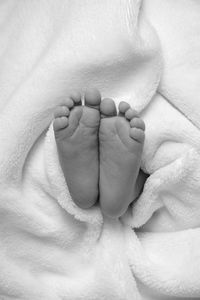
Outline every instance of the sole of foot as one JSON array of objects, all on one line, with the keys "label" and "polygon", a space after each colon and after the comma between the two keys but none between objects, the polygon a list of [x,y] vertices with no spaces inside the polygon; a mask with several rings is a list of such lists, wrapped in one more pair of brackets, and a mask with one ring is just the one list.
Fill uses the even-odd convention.
[{"label": "sole of foot", "polygon": [[100,108],[101,96],[97,89],[90,89],[85,92],[84,100],[84,104],[82,104],[80,93],[74,93],[70,98],[72,102],[71,108],[67,105],[57,107],[54,114],[55,119],[53,125],[60,164],[71,196],[76,205],[84,209],[92,207],[97,202],[99,191],[99,144],[98,137],[100,121]]},{"label": "sole of foot", "polygon": [[119,105],[119,113],[117,114],[116,106],[112,99],[103,99],[100,106],[101,118],[99,133],[100,163],[100,182],[99,186],[100,192],[100,204],[104,215],[114,218],[117,218],[123,215],[126,211],[129,205],[134,199],[135,195],[137,192],[136,184],[141,162],[141,158],[145,136],[145,124],[136,111],[132,109],[128,103],[122,101]]}]

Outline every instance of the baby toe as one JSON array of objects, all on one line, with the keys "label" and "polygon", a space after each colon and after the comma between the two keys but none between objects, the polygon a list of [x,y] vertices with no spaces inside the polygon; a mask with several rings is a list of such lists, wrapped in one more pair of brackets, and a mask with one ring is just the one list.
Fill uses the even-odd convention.
[{"label": "baby toe", "polygon": [[130,124],[131,128],[136,127],[134,128],[142,129],[144,132],[145,128],[145,124],[144,121],[140,118],[133,118],[132,120],[131,118]]},{"label": "baby toe", "polygon": [[129,108],[125,113],[125,115],[126,119],[130,120],[134,118],[138,117],[138,115],[137,111],[131,108]]},{"label": "baby toe", "polygon": [[137,128],[133,127],[135,128],[130,128],[129,134],[131,138],[135,140],[140,143],[143,143],[145,138],[145,135],[144,130]]},{"label": "baby toe", "polygon": [[54,120],[53,125],[54,131],[58,131],[67,127],[68,125],[68,118],[64,116],[60,117],[59,117]]},{"label": "baby toe", "polygon": [[72,109],[73,108],[75,104],[74,100],[70,97],[65,97],[67,98],[63,98],[61,101],[60,106],[65,106],[69,108],[70,109]]},{"label": "baby toe", "polygon": [[81,97],[81,93],[77,91],[73,91],[75,92],[71,93],[70,97],[72,100],[75,106],[76,105],[82,105]]},{"label": "baby toe", "polygon": [[54,118],[58,118],[64,116],[69,116],[69,108],[66,106],[59,106],[55,109],[54,114]]},{"label": "baby toe", "polygon": [[124,115],[126,112],[130,107],[130,106],[127,102],[123,101],[122,100],[119,104],[118,108],[119,110],[119,114],[120,114]]}]

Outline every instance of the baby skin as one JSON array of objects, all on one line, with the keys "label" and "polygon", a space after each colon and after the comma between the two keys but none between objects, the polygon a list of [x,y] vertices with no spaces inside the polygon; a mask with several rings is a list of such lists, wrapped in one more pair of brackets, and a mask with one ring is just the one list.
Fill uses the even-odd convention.
[{"label": "baby skin", "polygon": [[55,119],[53,124],[58,153],[61,166],[71,195],[74,202],[80,207],[84,209],[90,208],[99,200],[100,206],[104,215],[114,218],[122,216],[126,211],[129,205],[138,195],[142,187],[142,180],[140,176],[140,170],[141,158],[145,136],[145,125],[143,121],[135,110],[131,108],[129,104],[125,102],[119,103],[118,114],[113,100],[109,98],[101,100],[101,96],[98,90],[94,89],[86,90],[83,105],[80,93],[75,93],[66,101],[66,105],[57,107],[54,114]]}]

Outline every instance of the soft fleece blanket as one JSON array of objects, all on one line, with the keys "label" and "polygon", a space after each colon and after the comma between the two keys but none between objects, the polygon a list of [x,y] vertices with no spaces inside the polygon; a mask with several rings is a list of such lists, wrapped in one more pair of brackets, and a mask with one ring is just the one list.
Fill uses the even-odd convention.
[{"label": "soft fleece blanket", "polygon": [[[200,206],[199,201],[200,187],[200,103],[199,79],[200,75],[200,25],[198,0],[148,0],[144,1],[112,0],[106,1],[48,0],[6,0],[0,2],[0,213],[0,299],[39,300],[89,300],[186,299],[200,298]],[[86,88],[95,86],[99,88],[103,96],[115,98],[116,103],[125,100],[138,109],[146,123],[146,139],[141,167],[149,175],[141,195],[122,218],[115,220],[103,218],[98,205],[88,210],[82,210],[73,203],[59,165],[52,125],[53,111],[56,105],[63,103],[72,90],[78,89],[83,93]]]}]

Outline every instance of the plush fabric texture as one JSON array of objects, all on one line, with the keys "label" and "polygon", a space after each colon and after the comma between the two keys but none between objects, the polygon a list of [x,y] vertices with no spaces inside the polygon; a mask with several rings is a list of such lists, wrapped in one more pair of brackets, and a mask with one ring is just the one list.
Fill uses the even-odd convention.
[{"label": "plush fabric texture", "polygon": [[[0,134],[1,138],[0,161],[0,299],[39,300],[119,300],[181,299],[200,298],[199,218],[200,214],[199,196],[200,160],[199,151],[200,139],[199,134],[200,118],[199,101],[200,44],[199,35],[200,25],[198,0],[148,0],[142,1],[115,0],[103,1],[51,0],[5,0],[0,2]],[[75,205],[71,198],[59,164],[52,124],[53,111],[57,105],[62,104],[74,89],[83,93],[88,87],[97,87],[103,96],[115,98],[116,103],[125,99],[140,112],[146,123],[146,138],[142,161],[142,169],[150,175],[139,198],[119,220],[103,218],[98,205],[88,210],[82,210]]]}]

